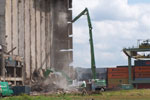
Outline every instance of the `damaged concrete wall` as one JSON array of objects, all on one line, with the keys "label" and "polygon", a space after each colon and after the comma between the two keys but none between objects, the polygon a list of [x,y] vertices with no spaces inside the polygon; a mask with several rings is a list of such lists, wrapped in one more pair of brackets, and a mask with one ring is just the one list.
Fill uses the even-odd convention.
[{"label": "damaged concrete wall", "polygon": [[0,44],[5,46],[6,45],[5,40],[5,0],[0,0]]},{"label": "damaged concrete wall", "polygon": [[[33,73],[35,69],[37,69],[41,67],[44,68],[48,68],[53,67],[57,70],[68,70],[69,64],[72,63],[72,49],[72,37],[69,36],[72,35],[72,24],[68,22],[70,22],[72,18],[72,10],[69,8],[72,8],[72,0],[6,0],[6,6],[5,7],[6,12],[5,16],[6,26],[6,31],[7,39],[6,37],[7,47],[7,51],[10,51],[12,48],[17,47],[11,54],[14,55],[18,55],[24,57],[25,65],[26,78],[31,79]],[[0,0],[1,1],[5,1],[5,0]],[[0,6],[1,9],[3,7],[1,6]],[[67,50],[69,49],[70,51]]]}]

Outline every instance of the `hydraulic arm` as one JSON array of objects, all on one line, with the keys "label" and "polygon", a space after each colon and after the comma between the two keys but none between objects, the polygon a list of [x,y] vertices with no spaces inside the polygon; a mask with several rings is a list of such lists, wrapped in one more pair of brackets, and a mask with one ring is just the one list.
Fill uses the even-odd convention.
[{"label": "hydraulic arm", "polygon": [[87,18],[89,29],[90,43],[91,59],[91,65],[92,73],[93,77],[92,75],[93,79],[96,79],[96,70],[95,61],[94,48],[93,42],[92,29],[92,25],[90,17],[89,12],[87,8],[84,9],[86,10],[84,10],[77,16],[72,20],[72,23],[78,20],[82,15],[86,15],[87,17]]}]

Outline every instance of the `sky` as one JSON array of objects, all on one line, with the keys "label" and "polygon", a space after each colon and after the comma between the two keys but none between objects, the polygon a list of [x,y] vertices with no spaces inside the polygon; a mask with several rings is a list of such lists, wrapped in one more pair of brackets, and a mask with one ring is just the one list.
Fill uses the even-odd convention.
[{"label": "sky", "polygon": [[[74,17],[80,13],[86,6],[89,10],[93,27],[94,48],[95,50],[96,67],[99,68],[110,67],[114,67],[120,65],[127,65],[127,58],[123,52],[122,51],[123,48],[129,48],[127,47],[137,46],[137,40],[140,39],[149,39],[150,37],[150,0],[73,0],[73,17]],[[90,53],[89,36],[88,27],[86,16],[82,16],[79,20],[74,23],[73,24],[73,45],[74,57],[74,61],[73,65],[76,67],[90,68],[91,64]]]}]

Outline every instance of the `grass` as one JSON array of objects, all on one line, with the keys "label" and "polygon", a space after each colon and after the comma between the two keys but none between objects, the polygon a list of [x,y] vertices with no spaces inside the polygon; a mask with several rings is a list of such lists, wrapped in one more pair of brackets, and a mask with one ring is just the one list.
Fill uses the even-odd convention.
[{"label": "grass", "polygon": [[128,90],[112,91],[108,91],[104,92],[101,94],[85,95],[86,96],[76,95],[70,94],[62,95],[58,95],[42,96],[43,95],[39,96],[32,96],[24,95],[18,96],[8,97],[1,99],[0,100],[150,100],[150,89],[143,89],[139,90],[133,89],[135,90]]}]

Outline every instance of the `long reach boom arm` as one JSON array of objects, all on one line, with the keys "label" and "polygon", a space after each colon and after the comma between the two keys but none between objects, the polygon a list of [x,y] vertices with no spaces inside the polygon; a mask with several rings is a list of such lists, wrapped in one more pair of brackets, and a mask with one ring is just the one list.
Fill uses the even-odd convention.
[{"label": "long reach boom arm", "polygon": [[95,61],[94,48],[93,42],[92,29],[92,25],[91,20],[88,9],[86,7],[81,13],[72,20],[72,24],[73,23],[79,19],[82,15],[87,15],[87,18],[89,29],[90,43],[91,57],[91,63],[92,75],[93,79],[96,79],[96,68]]}]

